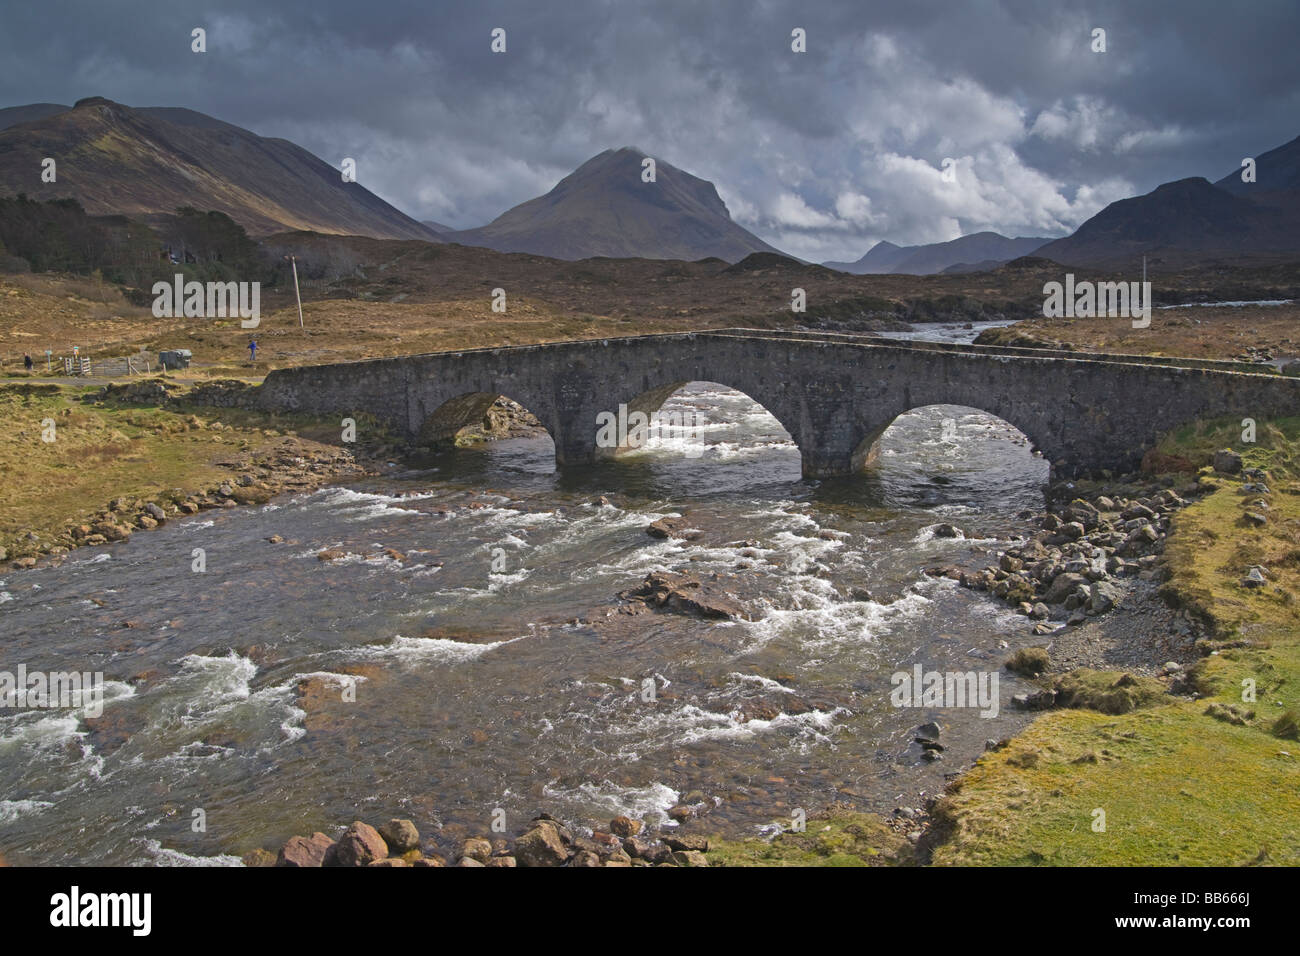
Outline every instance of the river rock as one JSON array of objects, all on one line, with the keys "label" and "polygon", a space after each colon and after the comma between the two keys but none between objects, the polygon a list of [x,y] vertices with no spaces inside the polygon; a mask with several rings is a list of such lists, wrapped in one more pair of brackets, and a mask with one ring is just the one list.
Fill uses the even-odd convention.
[{"label": "river rock", "polygon": [[324,833],[316,832],[310,837],[295,836],[289,839],[279,852],[275,865],[281,867],[319,867],[323,865],[328,852],[335,846],[335,842]]},{"label": "river rock", "polygon": [[485,864],[492,858],[493,850],[491,843],[487,839],[479,838],[470,838],[465,840],[462,846],[462,857],[469,857]]},{"label": "river rock", "polygon": [[661,863],[666,861],[671,851],[667,846],[662,843],[644,841],[636,838],[628,838],[623,841],[623,849],[631,858],[643,860],[653,864]]},{"label": "river rock", "polygon": [[1126,520],[1139,519],[1143,519],[1148,522],[1154,520],[1157,516],[1156,512],[1152,509],[1141,503],[1133,503],[1121,512],[1121,518]]},{"label": "river rock", "polygon": [[1087,578],[1080,574],[1071,572],[1064,572],[1053,578],[1051,583],[1043,597],[1043,601],[1048,604],[1059,604],[1064,602],[1067,598],[1081,587],[1089,584]]},{"label": "river rock", "polygon": [[264,867],[274,867],[277,863],[277,856],[269,851],[262,848],[257,848],[244,855],[241,860],[245,867],[253,868]]},{"label": "river rock", "polygon": [[1100,514],[1097,508],[1083,499],[1075,499],[1063,510],[1066,521],[1080,524],[1088,531],[1096,529],[1100,521]]},{"label": "river rock", "polygon": [[1086,605],[1086,613],[1093,616],[1104,613],[1112,609],[1119,601],[1124,593],[1122,588],[1113,582],[1108,581],[1099,581],[1091,585],[1089,599]]},{"label": "river rock", "polygon": [[673,852],[670,857],[671,862],[676,866],[685,867],[707,867],[710,865],[703,852],[691,850]]},{"label": "river rock", "polygon": [[377,830],[392,852],[396,854],[402,854],[419,848],[420,834],[410,819],[399,819],[395,818],[380,826]]},{"label": "river rock", "polygon": [[941,728],[935,721],[931,721],[917,727],[915,731],[915,736],[919,739],[933,741],[938,741],[941,736]]},{"label": "river rock", "polygon": [[1150,546],[1159,540],[1159,534],[1151,524],[1144,524],[1129,533],[1117,549],[1117,553],[1125,555],[1131,555]]},{"label": "river rock", "polygon": [[131,533],[130,529],[109,521],[100,521],[91,526],[92,532],[101,536],[108,541],[123,541],[128,539]]},{"label": "river rock", "polygon": [[515,843],[515,858],[522,867],[554,867],[563,865],[568,860],[568,852],[555,826],[549,821],[536,821],[531,829],[518,838]]},{"label": "river rock", "polygon": [[383,838],[372,826],[360,821],[355,821],[341,837],[332,852],[332,864],[339,866],[365,866],[377,860],[386,858],[389,852],[388,847]]},{"label": "river rock", "polygon": [[1053,689],[1045,689],[1023,694],[1014,695],[1012,699],[1013,705],[1022,710],[1038,710],[1049,709],[1055,706],[1058,693]]},{"label": "river rock", "polygon": [[707,837],[688,834],[673,834],[664,837],[663,841],[672,851],[690,851],[707,852],[709,848],[709,842]]},{"label": "river rock", "polygon": [[1077,540],[1083,537],[1088,531],[1082,523],[1075,521],[1063,523],[1059,529],[1058,534],[1069,540]]},{"label": "river rock", "polygon": [[636,835],[642,830],[642,822],[638,820],[634,820],[626,816],[617,816],[610,821],[610,832],[621,838],[631,837]]},{"label": "river rock", "polygon": [[697,575],[658,571],[649,574],[641,586],[631,595],[645,599],[647,603],[664,608],[707,618],[735,619],[748,617],[746,610],[733,595],[724,589],[719,581],[702,579]]},{"label": "river rock", "polygon": [[652,522],[645,530],[650,536],[661,539],[684,538],[689,525],[685,517],[665,517]]}]

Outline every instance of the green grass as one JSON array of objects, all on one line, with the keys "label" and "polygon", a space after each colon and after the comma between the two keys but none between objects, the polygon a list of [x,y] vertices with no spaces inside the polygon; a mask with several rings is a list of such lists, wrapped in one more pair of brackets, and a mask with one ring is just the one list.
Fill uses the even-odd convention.
[{"label": "green grass", "polygon": [[[299,416],[268,415],[236,409],[166,407],[108,403],[91,405],[81,400],[96,388],[23,383],[0,385],[0,419],[7,423],[8,434],[0,446],[0,544],[12,558],[36,554],[38,543],[25,539],[33,531],[48,545],[69,527],[121,496],[170,501],[174,488],[189,492],[230,479],[233,472],[219,463],[236,453],[256,448],[284,432],[337,441],[338,422],[319,422]],[[54,442],[42,441],[47,420],[54,422]],[[218,431],[207,427],[216,421],[232,427]]]},{"label": "green grass", "polygon": [[872,814],[844,812],[827,819],[807,821],[805,832],[783,832],[770,841],[759,839],[728,841],[710,839],[709,865],[740,866],[821,866],[844,867],[902,865],[912,862],[911,846],[903,836],[886,826],[880,818]]},{"label": "green grass", "polygon": [[[1171,705],[1115,717],[1084,710],[1054,712],[1037,721],[1004,751],[986,754],[935,811],[948,836],[932,857],[938,865],[1238,865],[1255,862],[1283,865],[1300,865],[1300,760],[1279,755],[1285,749],[1277,739],[1257,728],[1236,726],[1205,716],[1205,703]],[[1098,810],[1104,811],[1104,833],[1093,830]]]},{"label": "green grass", "polygon": [[[1285,734],[1293,729],[1300,681],[1300,497],[1300,417],[1260,424],[1255,445],[1240,443],[1240,422],[1203,423],[1179,429],[1157,449],[1166,459],[1202,463],[1218,448],[1232,447],[1242,453],[1246,466],[1267,469],[1271,491],[1267,526],[1257,529],[1240,517],[1257,493],[1241,493],[1241,480],[1203,473],[1200,479],[1208,494],[1176,516],[1165,556],[1171,576],[1162,593],[1206,621],[1212,634],[1190,676],[1203,699],[1187,700],[1154,693],[1153,682],[1138,681],[1126,688],[1133,700],[1110,699],[1105,684],[1117,675],[1077,671],[1065,679],[1083,691],[1074,704],[1122,713],[1112,717],[1093,709],[1056,710],[1038,719],[1004,750],[985,754],[934,810],[942,840],[932,855],[940,865],[1191,865],[1300,864],[1300,747]],[[1253,563],[1270,568],[1270,585],[1252,591],[1239,582]],[[1105,832],[1093,831],[1094,809],[1105,811]],[[1255,700],[1242,699],[1253,686]]]}]

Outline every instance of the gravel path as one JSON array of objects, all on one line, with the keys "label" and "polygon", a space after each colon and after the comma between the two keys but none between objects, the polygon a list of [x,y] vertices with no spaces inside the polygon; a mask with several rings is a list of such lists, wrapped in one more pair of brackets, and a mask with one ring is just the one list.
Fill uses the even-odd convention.
[{"label": "gravel path", "polygon": [[1043,638],[1048,643],[1052,673],[1062,673],[1077,667],[1112,670],[1122,669],[1145,675],[1156,675],[1170,660],[1187,666],[1199,657],[1193,647],[1201,634],[1182,612],[1170,609],[1157,594],[1157,584],[1134,579],[1127,594],[1113,611],[1076,626],[1066,626]]}]

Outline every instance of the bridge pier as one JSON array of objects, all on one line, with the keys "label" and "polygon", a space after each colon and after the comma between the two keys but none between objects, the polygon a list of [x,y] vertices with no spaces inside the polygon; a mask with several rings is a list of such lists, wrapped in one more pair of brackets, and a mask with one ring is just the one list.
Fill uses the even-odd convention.
[{"label": "bridge pier", "polygon": [[560,436],[552,434],[555,445],[555,456],[557,468],[569,468],[595,465],[597,460],[595,439],[589,436],[585,442],[580,435],[567,436],[562,441]]},{"label": "bridge pier", "polygon": [[813,479],[849,476],[860,470],[860,465],[856,464],[852,454],[836,450],[808,449],[800,448],[801,458],[801,468],[803,477]]}]

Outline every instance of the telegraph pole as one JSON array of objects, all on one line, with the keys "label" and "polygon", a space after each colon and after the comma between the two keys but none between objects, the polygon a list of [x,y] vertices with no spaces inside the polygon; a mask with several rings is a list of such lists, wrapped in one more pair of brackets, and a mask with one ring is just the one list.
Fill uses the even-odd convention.
[{"label": "telegraph pole", "polygon": [[296,270],[296,256],[292,255],[284,257],[290,260],[293,273],[295,288],[295,292],[300,321],[300,328],[305,329],[297,271]]}]

